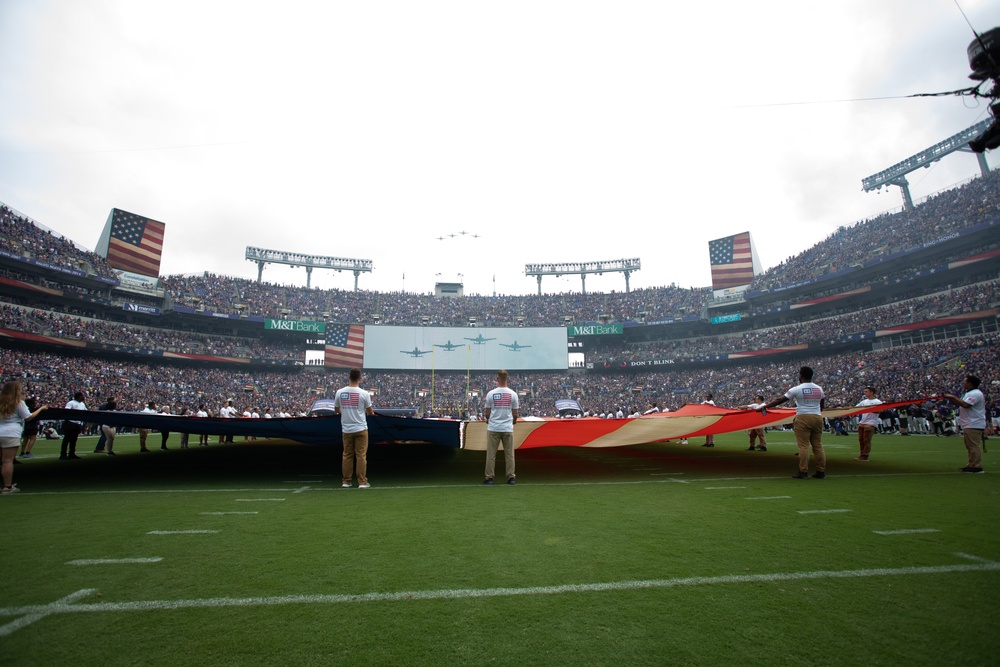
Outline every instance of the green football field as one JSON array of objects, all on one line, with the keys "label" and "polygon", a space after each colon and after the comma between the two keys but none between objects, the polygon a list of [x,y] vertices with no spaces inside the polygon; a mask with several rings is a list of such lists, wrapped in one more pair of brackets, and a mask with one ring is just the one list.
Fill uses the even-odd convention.
[{"label": "green football field", "polygon": [[854,462],[856,438],[827,436],[828,478],[797,480],[792,434],[772,431],[767,452],[747,452],[744,433],[717,436],[715,449],[675,443],[608,449],[555,448],[518,451],[518,485],[482,485],[484,453],[415,446],[374,446],[369,456],[370,489],[341,489],[339,447],[243,443],[179,450],[173,435],[170,448],[139,454],[135,437],[119,437],[114,458],[91,453],[95,439],[81,438],[79,461],[57,461],[58,441],[40,441],[34,458],[14,467],[21,493],[0,497],[0,661],[5,665],[485,665],[990,665],[1000,661],[1000,469],[984,456],[985,475],[961,474],[967,458],[960,438],[876,436],[871,462]]}]

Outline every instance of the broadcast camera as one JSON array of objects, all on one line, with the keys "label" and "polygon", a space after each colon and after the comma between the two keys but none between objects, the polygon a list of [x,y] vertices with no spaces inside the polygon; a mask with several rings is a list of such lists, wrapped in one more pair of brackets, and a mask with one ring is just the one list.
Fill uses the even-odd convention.
[{"label": "broadcast camera", "polygon": [[979,35],[970,43],[967,49],[970,67],[972,72],[969,77],[984,84],[989,80],[992,84],[990,90],[982,95],[991,98],[990,112],[995,120],[983,134],[969,143],[969,147],[973,152],[980,153],[997,148],[1000,144],[1000,28],[995,28]]}]

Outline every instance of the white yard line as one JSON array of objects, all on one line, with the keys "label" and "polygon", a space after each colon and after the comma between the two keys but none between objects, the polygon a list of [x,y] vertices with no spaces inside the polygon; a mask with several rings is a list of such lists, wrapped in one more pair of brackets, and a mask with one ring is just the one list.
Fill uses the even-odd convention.
[{"label": "white yard line", "polygon": [[85,589],[50,604],[0,608],[0,617],[18,616],[17,620],[0,627],[0,638],[47,616],[58,613],[98,613],[147,611],[206,608],[259,607],[295,604],[327,604],[405,602],[421,600],[491,598],[656,589],[726,584],[751,584],[790,581],[946,574],[964,572],[1000,571],[1000,563],[962,554],[954,555],[978,562],[951,565],[843,570],[825,570],[762,574],[748,574],[557,585],[516,588],[456,589],[365,593],[361,594],[324,594],[257,597],[239,597],[74,604],[77,600],[98,592],[94,589]]},{"label": "white yard line", "polygon": [[911,534],[934,533],[941,532],[940,530],[931,528],[927,528],[923,529],[910,529],[888,530],[874,530],[873,533],[880,535],[904,535]]},{"label": "white yard line", "polygon": [[94,565],[134,564],[138,564],[153,563],[162,561],[163,557],[149,557],[147,558],[129,558],[107,559],[79,559],[67,562],[67,565],[81,566]]}]

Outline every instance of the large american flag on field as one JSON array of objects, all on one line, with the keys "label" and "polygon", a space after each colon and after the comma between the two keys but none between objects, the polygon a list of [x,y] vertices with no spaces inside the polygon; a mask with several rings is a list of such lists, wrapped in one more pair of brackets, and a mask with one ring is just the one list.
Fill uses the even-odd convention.
[{"label": "large american flag on field", "polygon": [[110,234],[106,259],[111,267],[148,276],[158,277],[165,229],[166,224],[115,208],[111,211]]},{"label": "large american flag on field", "polygon": [[325,366],[337,368],[347,368],[362,367],[364,358],[364,339],[365,329],[364,325],[328,324],[326,331]]},{"label": "large american flag on field", "polygon": [[753,278],[753,255],[751,247],[750,232],[746,232],[735,235],[710,241],[709,245],[713,291],[722,290],[749,284]]}]

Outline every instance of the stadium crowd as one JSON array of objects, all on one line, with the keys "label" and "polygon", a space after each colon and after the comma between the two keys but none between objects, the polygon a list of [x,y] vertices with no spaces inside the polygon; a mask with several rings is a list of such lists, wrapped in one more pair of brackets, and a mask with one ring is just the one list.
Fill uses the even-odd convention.
[{"label": "stadium crowd", "polygon": [[191,332],[131,325],[0,303],[0,318],[3,328],[54,337],[62,339],[128,347],[138,350],[148,350],[250,359],[303,360],[304,346],[291,344],[280,345],[246,337],[209,335]]},{"label": "stadium crowd", "polygon": [[[315,399],[326,396],[344,383],[343,373],[300,369],[286,372],[197,368],[6,349],[0,349],[0,373],[6,379],[21,378],[40,404],[62,406],[75,391],[85,391],[93,403],[110,395],[117,398],[120,409],[138,411],[150,401],[179,413],[184,407],[191,412],[204,403],[213,415],[231,398],[239,406],[258,407],[260,412],[306,414]],[[775,395],[794,383],[800,360],[639,373],[525,372],[511,374],[510,386],[522,394],[525,415],[555,416],[555,400],[576,396],[584,407],[599,414],[623,410],[628,414],[652,404],[672,410],[687,402],[700,402],[702,394],[712,392],[718,405],[736,407],[750,403],[756,394]],[[1000,384],[1000,335],[970,337],[880,351],[852,352],[809,360],[828,396],[828,405],[855,405],[866,385],[875,385],[884,400],[900,400],[954,393],[965,373],[972,372],[984,378],[988,399],[995,402]],[[419,414],[460,416],[478,410],[483,391],[492,387],[494,373],[427,373],[366,371],[363,384],[372,390],[377,407],[416,407]]]},{"label": "stadium crowd", "polygon": [[889,213],[849,226],[844,226],[816,245],[755,277],[749,289],[753,291],[778,288],[838,271],[877,257],[932,241],[995,218],[1000,210],[1000,170],[994,170],[985,176],[974,179],[957,188],[945,191],[929,198],[918,206],[895,213]]},{"label": "stadium crowd", "polygon": [[832,317],[796,324],[756,329],[736,335],[723,335],[694,338],[632,343],[596,350],[587,360],[596,363],[645,359],[694,358],[796,345],[806,341],[839,340],[851,335],[899,325],[910,324],[995,308],[1000,304],[1000,279],[914,299],[859,311],[846,310]]},{"label": "stadium crowd", "polygon": [[[208,274],[200,276],[170,276],[160,279],[166,294],[164,309],[179,305],[225,313],[347,322],[443,326],[560,326],[575,322],[652,322],[684,318],[704,319],[711,289],[670,286],[609,293],[437,298],[430,294],[305,289]],[[21,378],[40,403],[59,406],[78,390],[88,393],[91,407],[114,395],[121,410],[138,410],[151,401],[176,413],[203,405],[215,416],[230,399],[251,413],[307,415],[312,402],[344,383],[343,372],[314,367],[267,370],[182,365],[144,360],[75,355],[21,348],[0,348],[0,376]],[[571,371],[511,373],[510,386],[522,394],[524,415],[553,416],[555,400],[574,396],[594,414],[634,414],[655,406],[670,410],[712,392],[718,405],[734,407],[751,403],[756,394],[774,395],[793,383],[801,358],[777,361],[708,364],[696,369],[606,373]],[[1000,280],[989,281],[930,294],[918,291],[911,300],[858,310],[848,306],[817,309],[823,318],[810,320],[810,310],[794,311],[797,322],[725,335],[611,345],[588,351],[588,361],[709,356],[842,338],[858,332],[996,307],[1000,297]],[[975,373],[984,379],[988,400],[995,403],[1000,383],[1000,341],[994,332],[878,351],[851,351],[809,359],[832,404],[855,405],[866,385],[875,385],[884,401],[956,393],[964,372]],[[114,304],[111,290],[88,289],[21,273],[8,261],[3,276],[61,289],[68,312],[43,309],[8,294],[0,306],[3,328],[67,339],[135,348],[243,358],[302,359],[305,339],[275,342],[261,337],[211,334],[112,321],[73,304]],[[757,278],[751,289],[772,288],[813,278],[996,218],[1000,207],[1000,176],[996,173],[931,198],[918,207],[840,229],[829,238]],[[366,371],[364,384],[373,390],[377,407],[416,407],[419,414],[458,416],[479,411],[478,399],[493,385],[493,371],[464,374]],[[0,248],[16,255],[103,276],[114,275],[105,261],[0,205]],[[919,271],[919,262],[903,271]]]},{"label": "stadium crowd", "polygon": [[[595,363],[646,359],[697,358],[795,345],[805,341],[842,339],[850,335],[896,325],[908,324],[996,307],[1000,302],[1000,279],[910,300],[854,312],[847,310],[833,317],[795,324],[755,329],[739,334],[606,345],[588,353],[588,361]],[[304,341],[266,342],[258,338],[202,334],[195,332],[140,326],[9,304],[0,303],[0,318],[3,328],[65,339],[128,347],[138,351],[148,350],[235,358],[303,361],[305,350]]]},{"label": "stadium crowd", "polygon": [[98,255],[80,248],[67,239],[42,229],[30,220],[17,214],[5,205],[0,204],[0,248],[14,254],[70,269],[86,271],[90,267],[95,273],[104,277],[115,278],[114,272],[104,259]]}]

